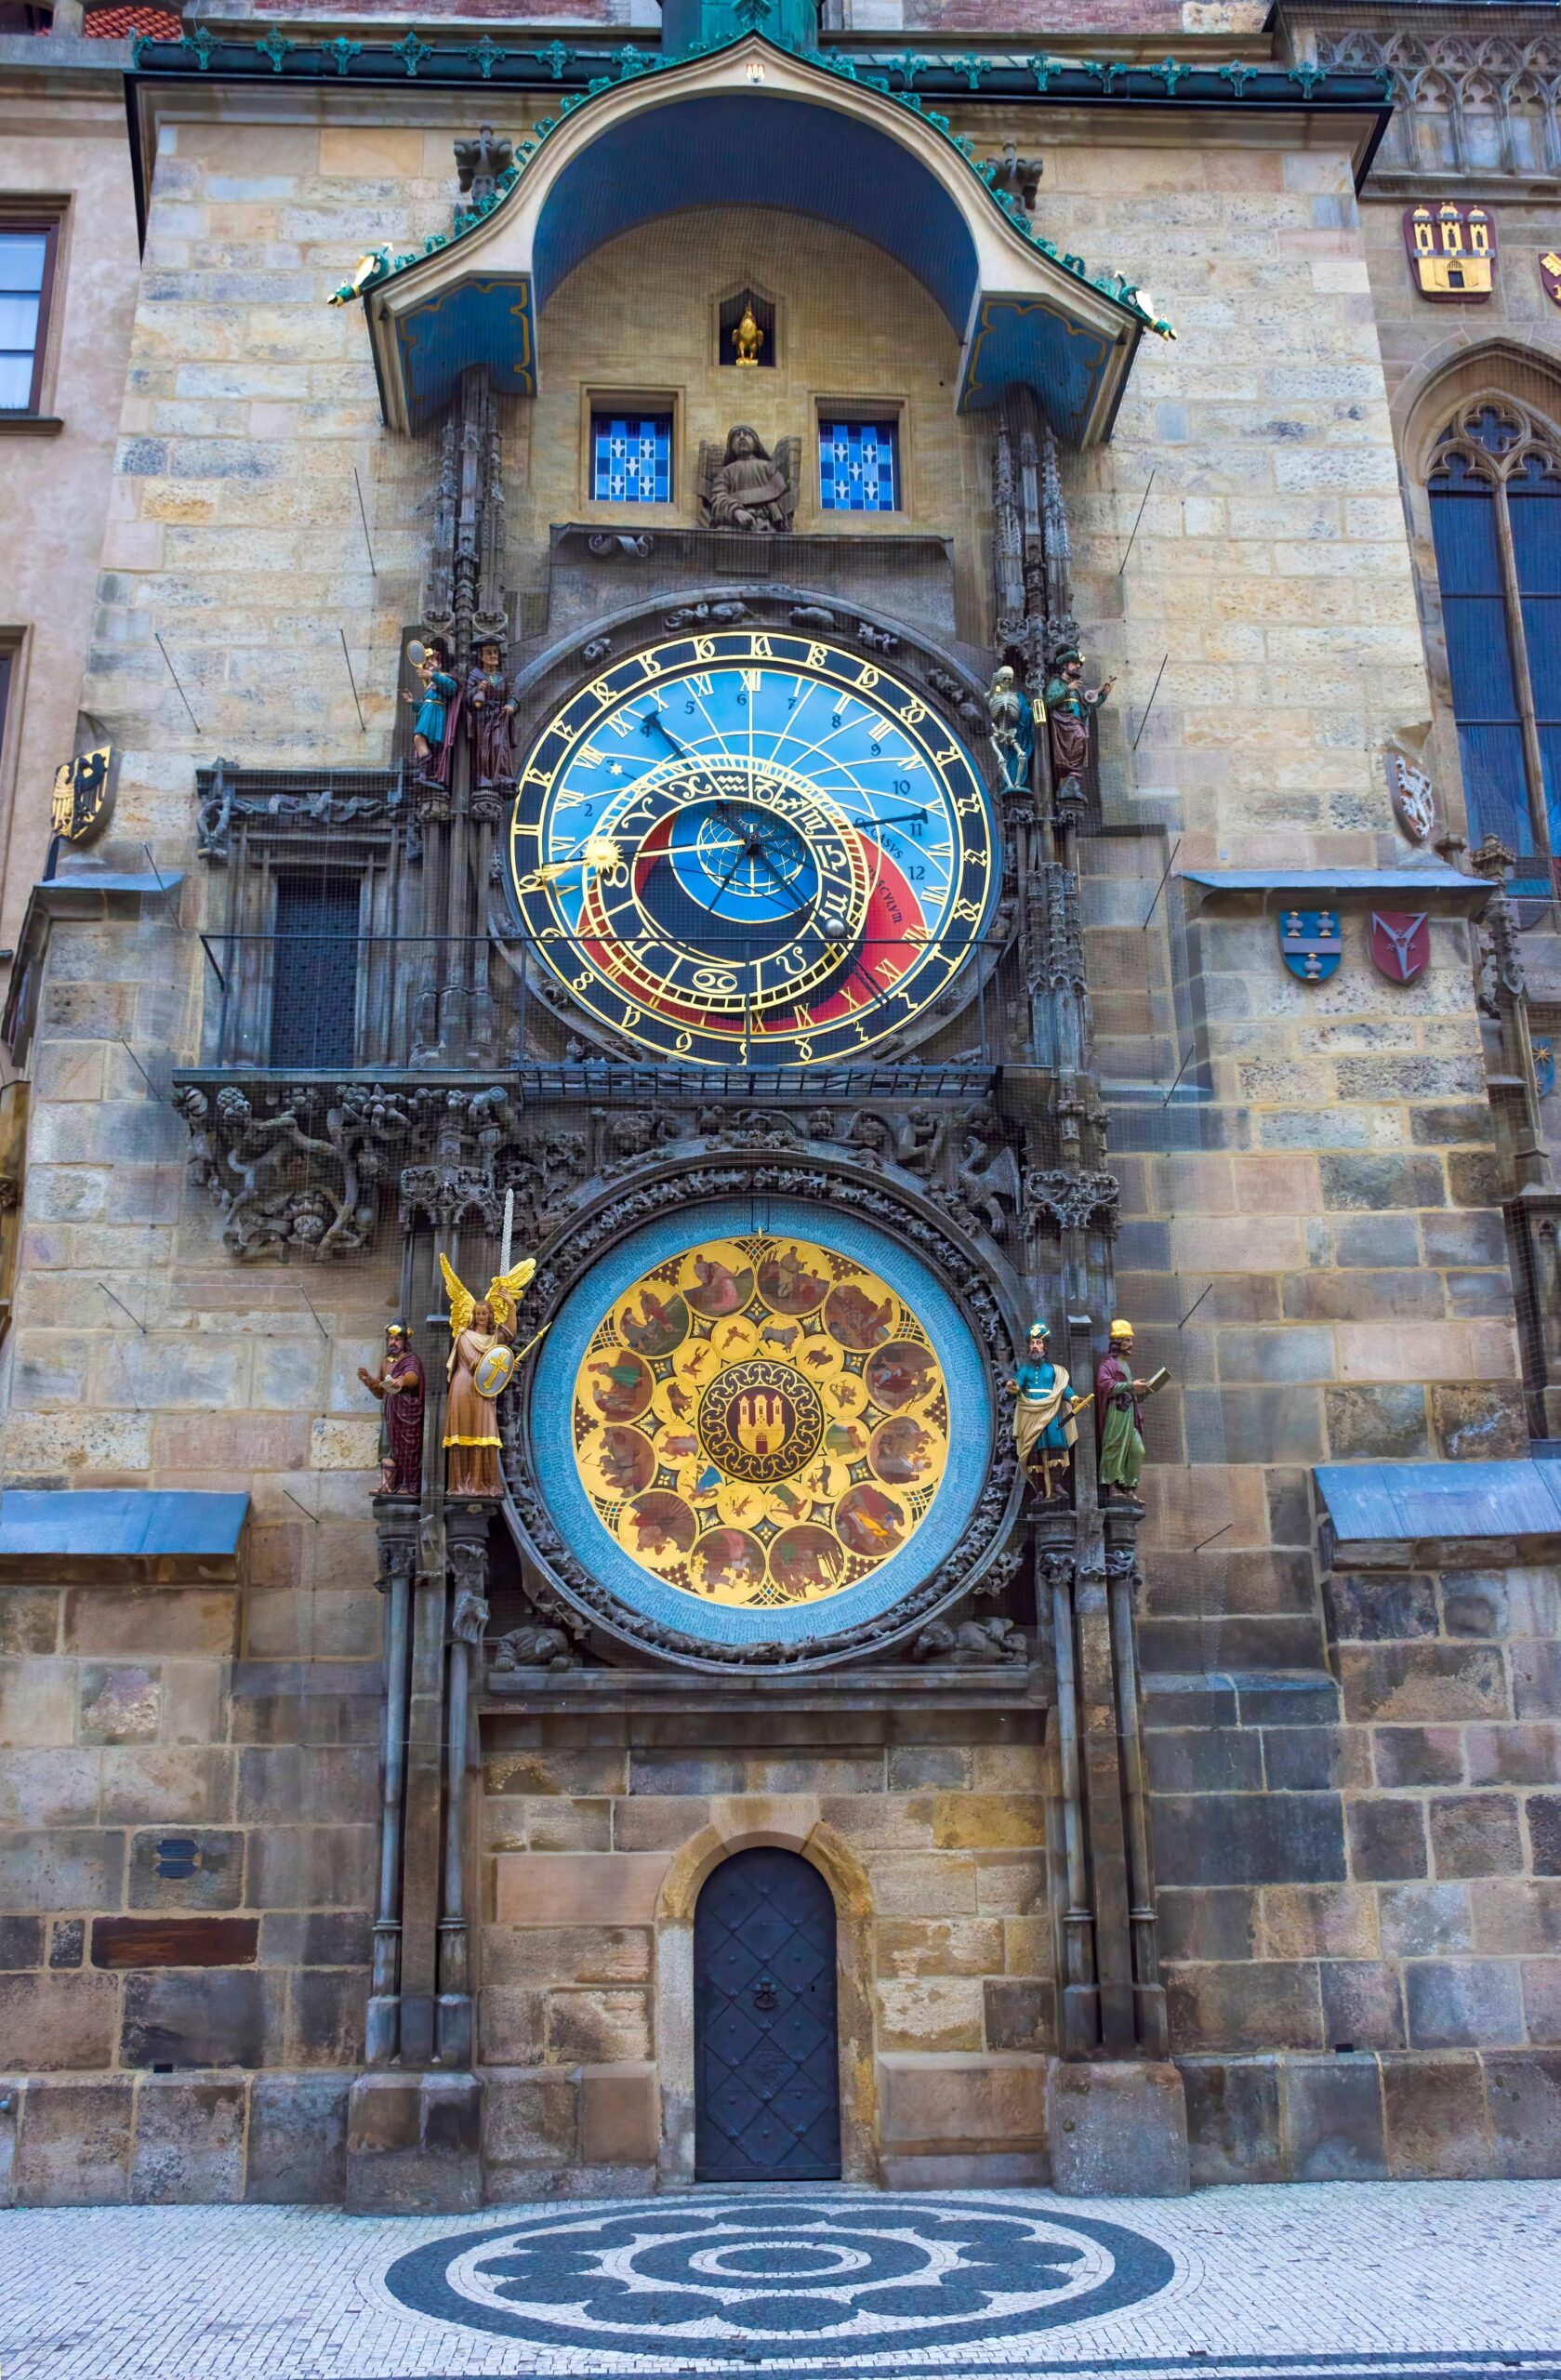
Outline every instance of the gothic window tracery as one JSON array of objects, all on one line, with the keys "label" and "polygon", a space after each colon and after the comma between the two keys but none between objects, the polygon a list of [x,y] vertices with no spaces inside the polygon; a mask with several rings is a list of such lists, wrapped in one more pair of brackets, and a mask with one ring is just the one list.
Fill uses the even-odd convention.
[{"label": "gothic window tracery", "polygon": [[1435,444],[1427,479],[1453,702],[1472,840],[1493,832],[1520,857],[1519,876],[1549,887],[1552,856],[1561,853],[1561,433],[1538,412],[1506,393],[1483,393],[1462,404]]}]

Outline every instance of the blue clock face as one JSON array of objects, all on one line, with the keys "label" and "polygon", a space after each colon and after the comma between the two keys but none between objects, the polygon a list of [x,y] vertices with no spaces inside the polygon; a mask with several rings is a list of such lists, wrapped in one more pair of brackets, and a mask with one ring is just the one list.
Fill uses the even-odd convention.
[{"label": "blue clock face", "polygon": [[510,834],[515,899],[539,955],[588,1012],[659,1053],[695,1064],[781,1065],[837,1063],[921,1018],[978,944],[997,892],[998,847],[987,793],[968,750],[927,701],[888,669],[805,635],[740,629],[668,641],[618,662],[568,702],[538,739],[522,772]]}]

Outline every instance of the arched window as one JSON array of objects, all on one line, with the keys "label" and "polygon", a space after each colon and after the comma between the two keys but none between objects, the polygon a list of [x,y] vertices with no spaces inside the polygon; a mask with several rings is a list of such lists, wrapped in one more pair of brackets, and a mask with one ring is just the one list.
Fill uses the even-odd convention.
[{"label": "arched window", "polygon": [[1518,880],[1552,889],[1552,857],[1561,858],[1561,435],[1515,398],[1484,395],[1464,405],[1437,443],[1429,469],[1429,491],[1452,694],[1472,841],[1492,832],[1519,856]]}]

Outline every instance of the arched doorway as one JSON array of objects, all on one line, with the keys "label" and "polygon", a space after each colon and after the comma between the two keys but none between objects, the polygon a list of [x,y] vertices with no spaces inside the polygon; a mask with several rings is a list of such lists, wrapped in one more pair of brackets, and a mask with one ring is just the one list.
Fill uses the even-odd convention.
[{"label": "arched doorway", "polygon": [[695,1922],[695,2179],[712,2182],[834,2179],[840,2174],[835,1907],[827,1881],[807,1860],[783,1848],[761,1846],[736,1853],[713,1871],[699,1895]]}]

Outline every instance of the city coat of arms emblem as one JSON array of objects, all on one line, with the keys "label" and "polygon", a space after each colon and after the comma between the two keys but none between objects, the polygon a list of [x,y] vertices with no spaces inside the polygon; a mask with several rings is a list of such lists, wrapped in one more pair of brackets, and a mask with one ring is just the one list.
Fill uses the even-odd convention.
[{"label": "city coat of arms emblem", "polygon": [[1287,909],[1280,913],[1278,923],[1281,956],[1288,970],[1304,983],[1313,984],[1328,980],[1337,971],[1342,956],[1339,912],[1321,909]]},{"label": "city coat of arms emblem", "polygon": [[1373,911],[1370,918],[1369,945],[1371,958],[1379,972],[1394,983],[1406,985],[1416,981],[1428,966],[1431,951],[1428,916],[1424,913]]},{"label": "city coat of arms emblem", "polygon": [[1552,250],[1541,256],[1539,261],[1541,283],[1546,296],[1554,304],[1561,308],[1561,255]]},{"label": "city coat of arms emblem", "polygon": [[1435,822],[1434,787],[1431,777],[1402,752],[1390,748],[1384,756],[1391,800],[1396,822],[1408,840],[1417,845],[1424,843]]},{"label": "city coat of arms emblem", "polygon": [[107,826],[112,811],[115,753],[110,745],[93,747],[60,766],[56,773],[51,800],[51,833],[74,845],[89,842]]},{"label": "city coat of arms emblem", "polygon": [[1486,208],[1447,201],[1435,212],[1426,203],[1406,210],[1403,219],[1404,235],[1412,274],[1420,295],[1435,303],[1482,304],[1491,298],[1496,258],[1495,223]]}]

